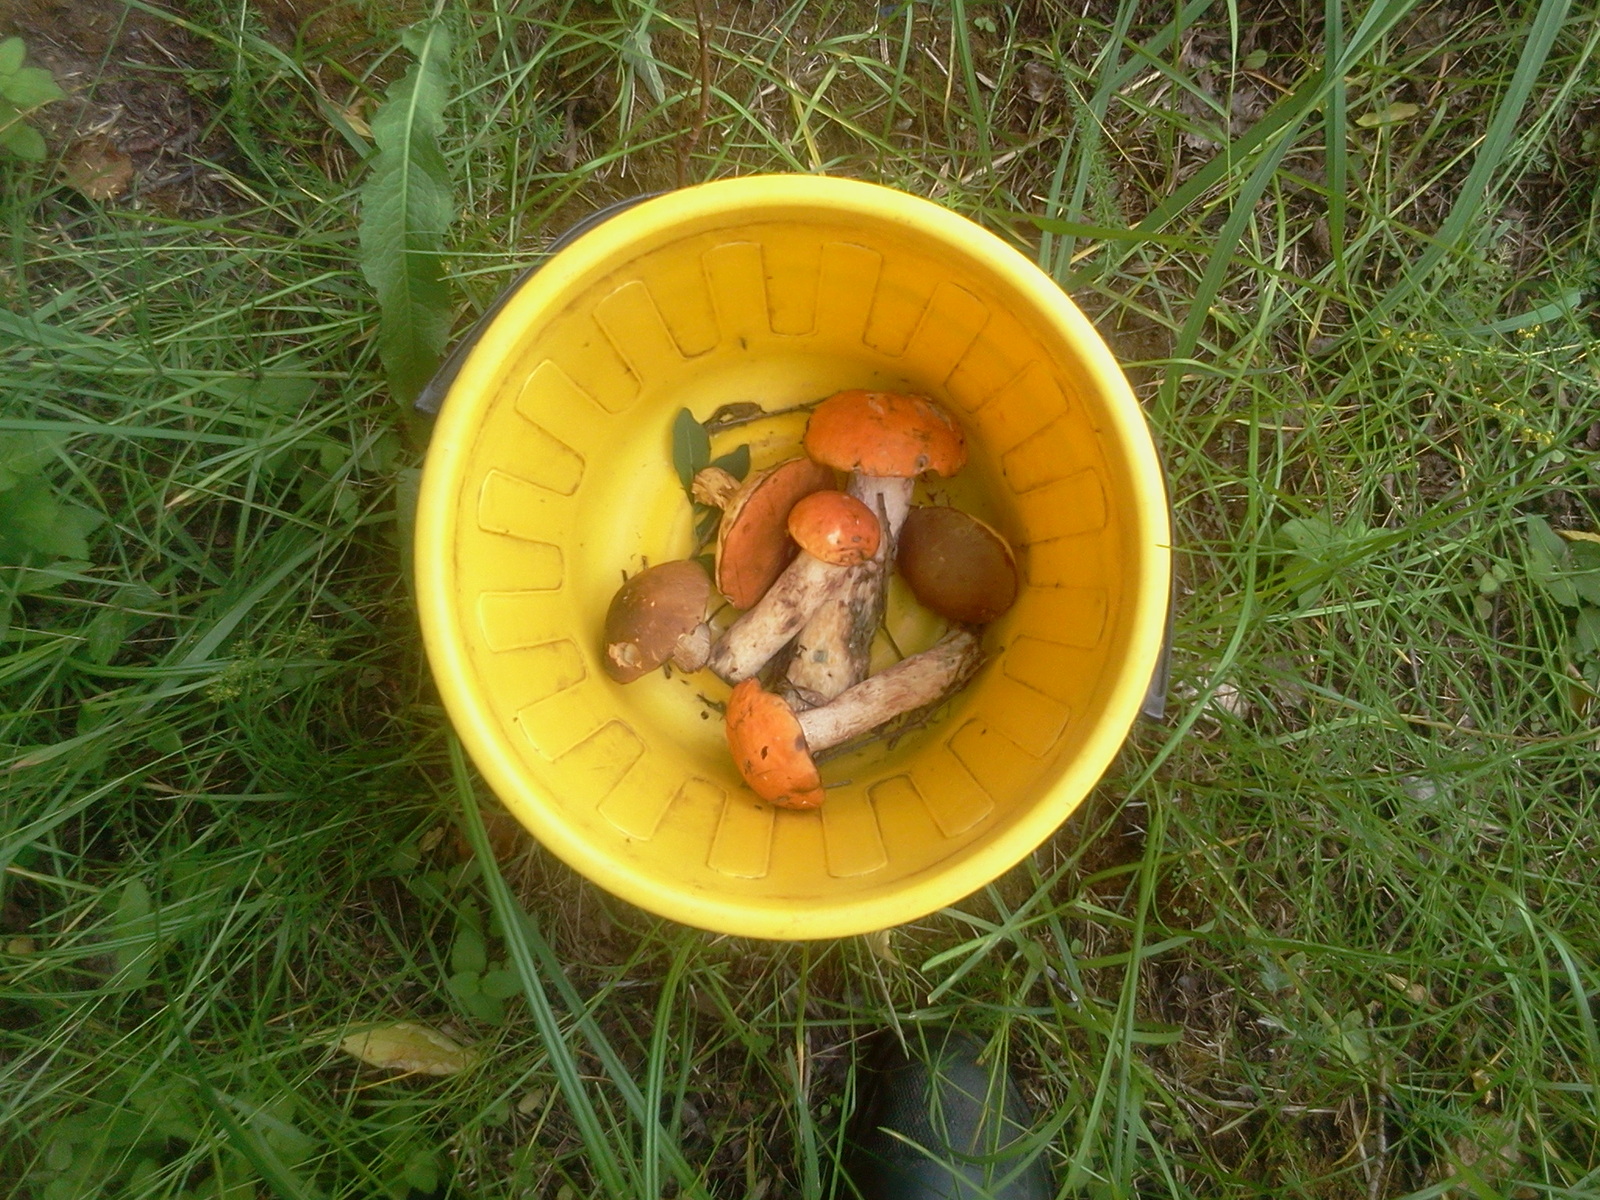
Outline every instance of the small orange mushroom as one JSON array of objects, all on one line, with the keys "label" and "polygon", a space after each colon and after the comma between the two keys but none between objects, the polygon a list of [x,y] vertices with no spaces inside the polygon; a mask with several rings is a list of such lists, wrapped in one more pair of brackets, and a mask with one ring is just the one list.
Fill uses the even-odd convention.
[{"label": "small orange mushroom", "polygon": [[[736,608],[749,609],[765,594],[797,554],[797,547],[785,533],[785,524],[794,505],[807,495],[836,487],[832,469],[809,458],[797,456],[751,476],[741,485],[721,471],[722,480],[708,480],[703,492],[703,501],[723,508],[716,546],[716,586]],[[701,473],[709,476],[712,467]]]},{"label": "small orange mushroom", "polygon": [[764,690],[756,679],[746,679],[735,686],[727,702],[725,731],[731,753],[743,779],[758,796],[782,807],[815,808],[823,801],[820,777],[795,714],[783,698]]},{"label": "small orange mushroom", "polygon": [[788,533],[799,546],[823,561],[836,566],[852,566],[871,558],[876,553],[881,541],[880,522],[875,514],[860,501],[844,493],[832,490],[815,492],[801,499],[790,512],[787,523]]},{"label": "small orange mushroom", "polygon": [[794,506],[799,515],[789,521],[789,530],[799,544],[801,552],[760,600],[729,627],[710,652],[710,666],[723,679],[736,683],[753,675],[804,626],[815,610],[837,594],[847,581],[849,567],[838,563],[859,562],[879,548],[878,520],[866,506],[840,492],[817,492]]},{"label": "small orange mushroom", "polygon": [[953,631],[927,651],[909,657],[850,688],[826,704],[797,713],[783,697],[764,690],[756,679],[743,680],[733,690],[726,707],[726,734],[733,759],[745,781],[758,796],[784,808],[815,808],[823,802],[823,790],[812,754],[857,738],[899,715],[939,700],[964,684],[982,665],[983,657],[977,637],[965,629]]},{"label": "small orange mushroom", "polygon": [[825,702],[866,677],[873,639],[883,619],[887,582],[901,526],[910,508],[915,477],[929,471],[948,477],[966,462],[966,444],[960,425],[939,405],[928,397],[857,389],[838,393],[822,402],[810,417],[804,439],[807,454],[830,466],[852,472],[847,490],[881,518],[883,543],[871,560],[853,569],[850,583],[838,597],[820,606],[801,632],[786,676],[794,697],[808,703]]}]

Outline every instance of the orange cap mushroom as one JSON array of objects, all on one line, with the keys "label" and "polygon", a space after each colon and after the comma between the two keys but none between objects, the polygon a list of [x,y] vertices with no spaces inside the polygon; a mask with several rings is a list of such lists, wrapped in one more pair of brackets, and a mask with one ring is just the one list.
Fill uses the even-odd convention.
[{"label": "orange cap mushroom", "polygon": [[957,629],[926,651],[909,657],[849,689],[826,704],[797,714],[783,697],[764,690],[756,679],[746,679],[735,686],[727,702],[725,732],[732,755],[745,782],[762,798],[783,807],[806,809],[818,807],[825,798],[813,754],[844,744],[898,716],[940,700],[967,682],[984,662],[978,638],[969,630]]},{"label": "orange cap mushroom", "polygon": [[819,775],[798,720],[789,705],[778,695],[765,691],[757,680],[748,678],[734,687],[727,703],[725,731],[731,754],[744,780],[758,796],[781,807],[805,809],[818,807],[824,799]]},{"label": "orange cap mushroom", "polygon": [[861,501],[842,492],[827,490],[814,492],[798,501],[790,511],[787,522],[788,533],[802,550],[831,565],[851,566],[874,557],[880,542],[880,526],[877,516]]},{"label": "orange cap mushroom", "polygon": [[856,389],[839,392],[821,403],[811,414],[804,437],[805,450],[812,458],[833,467],[875,477],[910,477],[931,470],[942,476],[952,475],[963,466],[967,458],[964,437],[959,425],[944,409],[927,397]]},{"label": "orange cap mushroom", "polygon": [[836,486],[832,469],[807,457],[796,457],[750,477],[727,502],[719,528],[716,555],[716,586],[736,608],[748,609],[762,597],[797,554],[796,546],[785,533],[785,524],[792,507],[804,496]]}]

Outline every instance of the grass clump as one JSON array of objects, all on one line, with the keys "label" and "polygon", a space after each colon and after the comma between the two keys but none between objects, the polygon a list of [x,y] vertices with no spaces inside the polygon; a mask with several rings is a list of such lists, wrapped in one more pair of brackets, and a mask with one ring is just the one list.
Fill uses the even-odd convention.
[{"label": "grass clump", "polygon": [[[107,51],[89,63],[32,29],[10,29],[71,93],[35,118],[58,157],[75,143],[63,121],[107,116],[139,182],[110,200],[79,194],[45,167],[4,161],[0,432],[0,869],[0,1179],[14,1196],[832,1195],[840,1128],[869,1031],[960,1019],[1009,1056],[1037,1110],[1061,1193],[1073,1196],[1588,1196],[1597,1181],[1596,656],[1585,534],[1599,531],[1600,375],[1595,366],[1596,29],[1575,4],[1435,6],[1392,0],[1372,6],[795,5],[769,8],[477,4],[447,15],[456,50],[439,139],[455,197],[442,282],[464,323],[578,215],[633,193],[751,170],[829,171],[892,183],[970,214],[1029,252],[1088,309],[1124,359],[1156,428],[1171,480],[1179,557],[1174,719],[1139,731],[1091,804],[1026,864],[959,907],[879,938],[815,945],[738,943],[658,922],[602,896],[480,811],[427,682],[403,567],[423,431],[389,397],[357,229],[366,121],[408,68],[401,31],[426,14],[373,2],[300,23],[289,7],[116,10]],[[475,1067],[440,1077],[367,1067],[337,1047],[352,1031],[420,1023],[475,1051]],[[142,39],[164,54],[110,53]]]}]

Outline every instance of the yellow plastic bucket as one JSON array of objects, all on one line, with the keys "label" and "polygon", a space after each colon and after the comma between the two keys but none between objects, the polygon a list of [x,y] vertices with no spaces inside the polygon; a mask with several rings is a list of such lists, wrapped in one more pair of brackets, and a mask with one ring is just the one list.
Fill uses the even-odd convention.
[{"label": "yellow plastic bucket", "polygon": [[[448,712],[472,758],[508,809],[541,843],[600,886],[645,909],[708,930],[773,939],[841,936],[897,925],[959,900],[1013,866],[1071,815],[1112,760],[1137,714],[1161,650],[1168,599],[1170,534],[1161,473],[1140,411],[1118,366],[1078,308],[1031,262],[973,223],[929,202],[876,185],[805,175],[720,180],[644,201],[580,236],[520,287],[484,330],[450,389],[426,459],[418,515],[416,565],[421,620],[430,661]],[[934,396],[964,423],[971,457],[961,475],[932,489],[1001,529],[1017,549],[1025,586],[1015,607],[984,634],[993,659],[939,720],[890,746],[875,743],[825,767],[828,801],[812,812],[775,811],[743,787],[712,708],[728,690],[707,672],[614,684],[600,667],[602,618],[625,573],[691,552],[691,513],[670,458],[671,421],[684,406],[702,420],[725,403],[754,402],[770,412],[849,388],[912,391]],[[770,419],[718,435],[714,454],[748,441],[758,467],[796,452],[804,414]]]}]

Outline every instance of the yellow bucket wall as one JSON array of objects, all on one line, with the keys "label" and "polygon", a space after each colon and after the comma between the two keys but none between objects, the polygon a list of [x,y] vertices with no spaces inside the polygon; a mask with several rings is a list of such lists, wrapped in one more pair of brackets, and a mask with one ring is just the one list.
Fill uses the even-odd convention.
[{"label": "yellow bucket wall", "polygon": [[[424,637],[442,696],[469,753],[508,808],[544,845],[603,887],[648,910],[713,931],[776,938],[838,936],[900,924],[958,900],[1012,866],[1069,816],[1111,761],[1134,719],[1161,648],[1169,573],[1167,514],[1160,473],[1142,417],[1119,369],[1079,310],[1032,264],[981,228],[929,202],[869,184],[797,175],[720,181],[655,198],[616,216],[560,252],[511,299],[468,358],[444,405],[424,468],[415,560]],[[728,692],[709,672],[616,685],[600,669],[602,618],[625,573],[691,552],[690,508],[671,464],[670,424],[682,406],[704,420],[720,405],[749,400],[771,411],[856,387],[924,392],[944,403],[966,428],[971,462],[957,479],[918,487],[989,519],[1017,548],[1025,584],[1016,607],[984,633],[993,660],[940,721],[888,748],[872,745],[825,766],[828,800],[818,812],[775,811],[743,787],[708,705]],[[757,467],[796,453],[804,414],[729,431],[713,452],[750,440]]]}]

